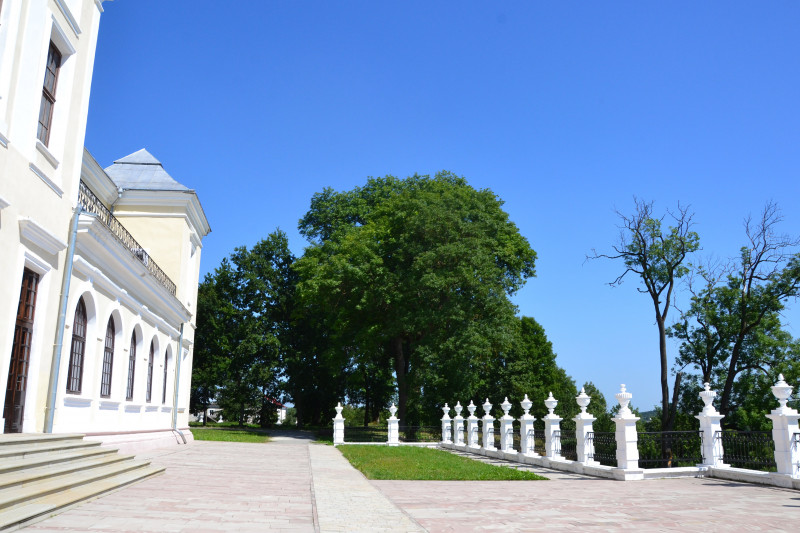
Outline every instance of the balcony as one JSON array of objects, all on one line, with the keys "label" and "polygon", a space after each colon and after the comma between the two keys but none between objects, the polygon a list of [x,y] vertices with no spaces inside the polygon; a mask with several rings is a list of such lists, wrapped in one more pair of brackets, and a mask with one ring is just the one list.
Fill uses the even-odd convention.
[{"label": "balcony", "polygon": [[147,253],[144,249],[102,203],[82,180],[79,191],[78,204],[86,211],[95,215],[127,249],[135,259],[143,264],[160,283],[174,296],[176,295],[176,285]]}]

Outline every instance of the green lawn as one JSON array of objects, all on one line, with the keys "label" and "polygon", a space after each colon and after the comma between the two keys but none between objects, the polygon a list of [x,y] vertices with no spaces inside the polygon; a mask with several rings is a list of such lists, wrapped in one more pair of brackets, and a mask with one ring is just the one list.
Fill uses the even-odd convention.
[{"label": "green lawn", "polygon": [[446,451],[429,448],[406,446],[389,447],[382,446],[344,445],[337,447],[354,467],[358,469],[369,479],[384,480],[546,480],[547,478],[528,472],[519,471],[511,468],[495,466],[452,454]]},{"label": "green lawn", "polygon": [[235,442],[263,443],[267,442],[271,439],[262,431],[250,430],[246,428],[190,428],[195,440]]}]

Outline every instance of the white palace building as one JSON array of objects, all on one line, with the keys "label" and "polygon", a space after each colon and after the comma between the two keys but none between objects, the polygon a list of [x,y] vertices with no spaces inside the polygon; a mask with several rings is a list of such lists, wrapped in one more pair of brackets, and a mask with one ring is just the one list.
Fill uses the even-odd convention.
[{"label": "white palace building", "polygon": [[174,180],[154,156],[143,149],[120,159],[104,170],[84,147],[89,98],[98,29],[103,7],[102,0],[0,0],[0,383],[7,385],[0,399],[3,433],[76,433],[132,450],[185,442],[192,438],[187,429],[197,293],[202,240],[211,230],[196,193]]}]

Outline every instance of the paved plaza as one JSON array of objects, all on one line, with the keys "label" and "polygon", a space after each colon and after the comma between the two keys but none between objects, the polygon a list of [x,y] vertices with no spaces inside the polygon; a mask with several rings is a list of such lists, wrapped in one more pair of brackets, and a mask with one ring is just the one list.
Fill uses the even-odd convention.
[{"label": "paved plaza", "polygon": [[648,531],[800,531],[800,492],[710,479],[678,479],[626,482],[596,479],[535,468],[536,472],[552,477],[549,481],[487,481],[465,482],[420,481],[368,481],[350,465],[335,448],[300,438],[277,434],[272,442],[265,444],[198,442],[188,446],[165,449],[149,454],[152,463],[168,467],[166,473],[78,506],[56,516],[23,528],[25,532],[229,532],[294,531],[414,532],[631,530]]}]

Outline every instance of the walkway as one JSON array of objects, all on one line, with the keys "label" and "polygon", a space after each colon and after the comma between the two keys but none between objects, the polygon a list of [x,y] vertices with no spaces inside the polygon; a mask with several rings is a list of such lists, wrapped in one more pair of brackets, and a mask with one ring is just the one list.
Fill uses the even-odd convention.
[{"label": "walkway", "polygon": [[544,482],[462,482],[368,481],[348,464],[335,448],[283,434],[267,444],[198,442],[189,446],[162,450],[149,456],[154,463],[168,466],[165,474],[76,507],[54,517],[24,528],[24,532],[190,532],[337,531],[394,532],[423,531],[439,532],[494,531],[594,530],[684,531],[712,529],[722,531],[796,531],[800,515],[800,492],[706,479],[678,479],[657,481],[619,482],[560,475]]}]

